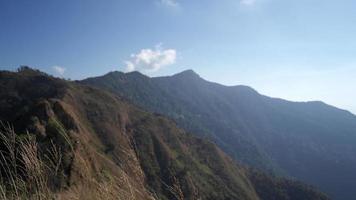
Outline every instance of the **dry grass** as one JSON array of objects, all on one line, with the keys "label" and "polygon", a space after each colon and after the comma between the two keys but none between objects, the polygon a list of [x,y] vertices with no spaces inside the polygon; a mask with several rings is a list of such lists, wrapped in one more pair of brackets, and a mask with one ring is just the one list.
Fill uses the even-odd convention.
[{"label": "dry grass", "polygon": [[93,170],[89,169],[90,163],[78,152],[76,152],[67,133],[61,124],[57,122],[60,130],[58,131],[70,147],[70,151],[80,166],[83,166],[82,172],[82,179],[80,183],[76,183],[65,189],[62,188],[56,192],[52,185],[53,179],[60,177],[65,177],[62,170],[64,157],[61,147],[51,140],[49,146],[45,152],[41,151],[34,135],[27,133],[23,135],[16,134],[13,127],[8,124],[1,123],[0,138],[0,199],[5,200],[45,200],[50,199],[67,200],[79,200],[83,199],[88,200],[102,199],[106,200],[123,199],[128,200],[135,199],[130,182],[126,174],[116,178],[109,173],[101,173],[93,174]]},{"label": "dry grass", "polygon": [[37,143],[34,137],[28,133],[24,135],[18,136],[14,131],[13,127],[8,124],[1,123],[2,127],[2,131],[0,133],[0,140],[1,146],[0,156],[1,164],[0,168],[1,174],[0,186],[1,194],[1,199],[49,199],[50,192],[47,186],[48,179],[45,175],[48,168],[40,157]]}]

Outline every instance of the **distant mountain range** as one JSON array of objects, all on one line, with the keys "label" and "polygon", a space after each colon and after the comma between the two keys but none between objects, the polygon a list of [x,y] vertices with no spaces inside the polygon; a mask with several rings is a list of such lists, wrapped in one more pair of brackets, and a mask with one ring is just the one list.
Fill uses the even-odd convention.
[{"label": "distant mountain range", "polygon": [[292,102],[281,99],[267,97],[246,86],[226,86],[204,80],[192,70],[188,70],[172,76],[151,78],[136,72],[127,73],[117,72],[111,72],[101,77],[89,78],[79,82],[88,85],[107,90],[122,97],[148,111],[158,113],[166,116],[177,122],[179,126],[200,137],[208,139],[216,144],[229,155],[242,163],[273,174],[295,178],[317,186],[323,191],[329,194],[333,199],[342,200],[353,199],[356,195],[356,144],[356,116],[347,111],[339,109],[321,102]]},{"label": "distant mountain range", "polygon": [[[204,135],[203,130],[207,130],[207,135],[221,137],[221,147],[225,140],[222,136],[226,133],[225,128],[218,133],[205,124],[211,117],[209,109],[199,117],[194,115],[201,109],[193,103],[197,100],[201,107],[210,106],[206,99],[198,100],[193,94],[186,99],[192,99],[191,106],[180,112],[174,109],[185,109],[183,105],[171,104],[172,94],[179,96],[194,91],[196,86],[186,88],[186,92],[177,90],[173,91],[167,96],[158,96],[168,89],[157,85],[153,80],[137,73],[126,74],[114,73],[98,79],[98,83],[108,82],[108,86],[118,88],[127,88],[127,96],[116,95],[110,92],[84,85],[83,83],[96,83],[94,79],[82,82],[71,82],[49,76],[39,71],[23,66],[18,72],[0,71],[0,121],[13,127],[8,139],[2,128],[0,138],[1,158],[0,175],[1,198],[9,197],[19,199],[84,199],[177,200],[299,200],[328,200],[326,196],[311,187],[295,181],[274,177],[238,164],[215,145],[207,140],[198,138],[177,127],[174,122],[161,115],[144,111],[129,103],[126,99],[134,99],[158,109],[161,105],[165,109],[172,109],[170,116],[176,116],[182,125],[188,116],[192,127],[197,127],[198,135]],[[185,80],[203,82],[196,75],[184,73],[173,78],[178,81]],[[252,155],[258,155],[262,149],[255,150],[254,143],[249,143]],[[235,148],[244,151],[249,146]],[[214,118],[222,117],[220,111]],[[157,79],[164,84],[165,78]],[[217,107],[212,111],[217,111],[221,107]],[[240,142],[249,142],[249,138]],[[180,103],[181,98],[173,103]],[[246,133],[241,133],[237,138]]]}]

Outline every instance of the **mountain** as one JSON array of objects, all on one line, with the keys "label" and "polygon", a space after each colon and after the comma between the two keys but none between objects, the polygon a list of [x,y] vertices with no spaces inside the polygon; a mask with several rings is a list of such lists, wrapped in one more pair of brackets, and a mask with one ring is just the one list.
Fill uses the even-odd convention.
[{"label": "mountain", "polygon": [[200,199],[213,200],[230,200],[234,199],[253,200],[265,199],[284,200],[327,200],[326,196],[312,188],[299,182],[274,177],[239,165],[211,142],[196,137],[177,127],[174,122],[160,115],[144,111],[132,105],[121,97],[114,94],[77,83],[58,79],[27,67],[21,67],[18,72],[0,71],[0,120],[3,126],[0,130],[0,155],[2,162],[0,169],[1,178],[0,185],[2,199],[126,199],[195,200]]},{"label": "mountain", "polygon": [[112,72],[100,77],[84,79],[81,83],[104,89],[123,96],[146,110],[165,115],[176,121],[180,127],[212,141],[233,158],[245,164],[279,175],[297,178],[297,179],[317,186],[335,199],[342,200],[352,199],[356,194],[356,174],[354,170],[356,166],[356,117],[350,112],[333,107],[321,102],[292,102],[281,99],[267,97],[246,86],[226,86],[204,80],[191,69],[172,76],[151,78],[136,72],[128,73]]}]

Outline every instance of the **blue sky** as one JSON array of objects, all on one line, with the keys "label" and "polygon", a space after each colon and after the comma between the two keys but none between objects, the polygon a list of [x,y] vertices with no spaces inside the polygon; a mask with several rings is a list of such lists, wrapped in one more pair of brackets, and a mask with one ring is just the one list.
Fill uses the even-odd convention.
[{"label": "blue sky", "polygon": [[356,11],[356,1],[348,0],[333,1],[329,0],[178,0],[59,0],[0,0],[0,69],[15,69],[20,65],[29,65],[55,75],[76,79],[99,75],[115,70],[125,71],[138,70],[150,76],[170,75],[186,69],[193,69],[204,78],[228,85],[242,84],[251,86],[266,95],[297,101],[320,100],[356,113]]}]

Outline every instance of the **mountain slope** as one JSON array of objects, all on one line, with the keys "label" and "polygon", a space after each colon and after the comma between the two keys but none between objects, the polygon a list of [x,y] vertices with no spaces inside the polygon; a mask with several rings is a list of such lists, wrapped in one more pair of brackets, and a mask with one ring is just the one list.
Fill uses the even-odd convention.
[{"label": "mountain slope", "polygon": [[[39,144],[38,148],[39,158],[47,151],[51,145],[57,145],[63,156],[63,161],[57,168],[61,175],[53,175],[46,171],[42,172],[55,181],[46,183],[52,192],[64,199],[193,199],[241,199],[252,200],[265,199],[288,200],[297,199],[301,196],[305,199],[327,199],[324,195],[307,186],[296,182],[273,178],[269,176],[252,171],[237,165],[217,147],[211,143],[192,136],[176,126],[173,122],[159,115],[155,115],[141,110],[135,107],[113,94],[86,86],[54,78],[40,72],[27,68],[22,68],[18,73],[0,71],[0,121],[12,123],[19,138],[27,137],[24,132],[28,131],[31,138],[35,138]],[[1,174],[7,173],[8,168],[0,167]],[[23,174],[23,179],[27,181],[28,174]],[[2,181],[6,180],[6,176],[2,176]],[[104,196],[96,196],[102,192]]]},{"label": "mountain slope", "polygon": [[319,102],[291,102],[261,95],[251,88],[244,86],[234,86],[230,87],[206,81],[199,77],[195,72],[190,70],[168,77],[150,78],[136,72],[126,74],[118,72],[113,72],[101,77],[85,79],[82,83],[102,88],[126,97],[138,105],[148,110],[166,115],[175,120],[180,126],[201,136],[209,138],[231,156],[236,159],[251,166],[284,175],[295,177],[300,180],[316,185],[336,199],[349,199],[356,195],[353,189],[356,185],[356,175],[353,171],[356,166],[356,117],[350,113]]}]

